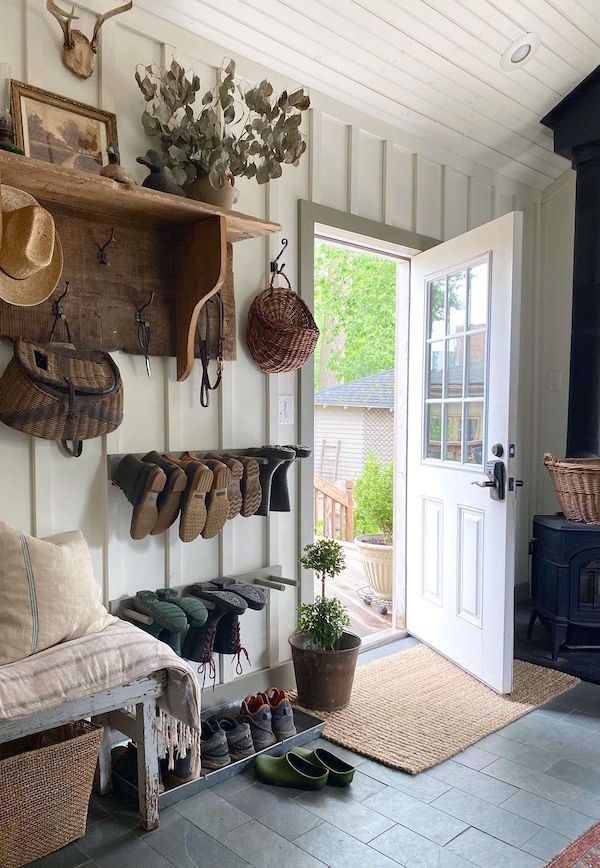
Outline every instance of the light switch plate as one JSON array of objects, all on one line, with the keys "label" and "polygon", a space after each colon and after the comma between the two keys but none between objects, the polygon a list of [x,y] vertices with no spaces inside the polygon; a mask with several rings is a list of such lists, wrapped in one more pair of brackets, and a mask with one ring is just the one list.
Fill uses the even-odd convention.
[{"label": "light switch plate", "polygon": [[294,397],[290,395],[280,395],[278,400],[279,402],[279,424],[284,425],[290,425],[294,424]]},{"label": "light switch plate", "polygon": [[547,374],[547,382],[549,391],[562,391],[562,372],[559,370],[550,370]]}]

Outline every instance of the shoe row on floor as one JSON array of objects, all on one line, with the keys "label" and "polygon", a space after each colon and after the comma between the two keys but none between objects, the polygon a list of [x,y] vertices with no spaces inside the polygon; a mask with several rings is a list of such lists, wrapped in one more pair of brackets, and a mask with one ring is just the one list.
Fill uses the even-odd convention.
[{"label": "shoe row on floor", "polygon": [[173,589],[160,589],[156,592],[147,590],[139,591],[132,600],[132,609],[152,619],[152,624],[135,622],[137,626],[169,645],[178,654],[188,660],[199,663],[208,670],[210,676],[214,681],[216,673],[213,657],[215,653],[233,655],[237,660],[237,672],[241,675],[241,655],[249,656],[241,643],[239,616],[249,609],[259,611],[266,606],[266,594],[255,585],[224,578],[192,585],[185,596],[181,596]]},{"label": "shoe row on floor", "polygon": [[202,770],[209,771],[223,768],[231,763],[251,756],[296,734],[292,707],[283,690],[275,687],[265,692],[249,695],[243,701],[237,714],[223,717],[214,716],[202,721],[201,734],[201,746]]},{"label": "shoe row on floor", "polygon": [[133,507],[130,536],[137,540],[164,532],[179,519],[179,537],[184,542],[191,542],[199,536],[208,539],[214,537],[223,529],[225,522],[237,516],[268,515],[269,511],[286,512],[290,510],[287,474],[293,460],[310,456],[311,450],[301,446],[284,446],[208,452],[187,452],[180,456],[150,452],[141,459],[134,455],[127,455],[119,462],[113,481],[123,492]]}]

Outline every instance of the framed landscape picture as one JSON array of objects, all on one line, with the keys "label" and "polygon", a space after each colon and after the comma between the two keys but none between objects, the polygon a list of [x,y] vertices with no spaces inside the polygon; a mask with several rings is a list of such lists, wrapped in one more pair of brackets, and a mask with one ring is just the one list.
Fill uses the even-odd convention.
[{"label": "framed landscape picture", "polygon": [[16,142],[29,157],[58,165],[65,168],[73,168],[97,174],[108,161],[106,150],[110,142],[117,142],[116,116],[109,112],[58,95],[15,80],[11,82],[11,102]]}]

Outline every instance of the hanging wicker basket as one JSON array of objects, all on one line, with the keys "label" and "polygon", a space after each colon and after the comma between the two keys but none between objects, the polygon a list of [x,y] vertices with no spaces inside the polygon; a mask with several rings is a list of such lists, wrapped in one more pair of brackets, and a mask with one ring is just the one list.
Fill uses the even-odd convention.
[{"label": "hanging wicker basket", "polygon": [[307,305],[291,287],[286,275],[276,272],[286,280],[287,288],[273,285],[275,273],[272,278],[270,286],[255,298],[250,308],[248,316],[247,342],[250,353],[261,369],[266,373],[276,373],[292,371],[302,367],[314,352],[319,336],[319,330]]},{"label": "hanging wicker basket", "polygon": [[560,460],[551,454],[547,452],[544,457],[544,463],[550,473],[558,500],[566,518],[570,520],[584,522],[588,524],[600,524],[600,459],[586,458],[567,458]]}]

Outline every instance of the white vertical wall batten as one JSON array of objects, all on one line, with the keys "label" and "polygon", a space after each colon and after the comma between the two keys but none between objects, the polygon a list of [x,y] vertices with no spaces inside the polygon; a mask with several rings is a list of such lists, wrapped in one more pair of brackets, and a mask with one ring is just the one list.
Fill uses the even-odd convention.
[{"label": "white vertical wall batten", "polygon": [[[252,361],[244,341],[248,309],[253,297],[266,286],[269,259],[278,251],[282,235],[290,239],[284,258],[292,285],[296,288],[301,243],[310,256],[313,238],[300,239],[296,203],[307,199],[379,224],[436,239],[452,237],[476,222],[511,209],[516,202],[527,204],[526,221],[534,221],[539,192],[472,161],[454,132],[438,140],[455,143],[453,152],[421,138],[410,127],[412,112],[405,130],[389,124],[389,112],[375,117],[312,90],[310,116],[303,121],[309,147],[298,167],[284,166],[282,178],[264,187],[243,180],[237,209],[282,222],[281,235],[234,244],[238,361],[225,363],[222,386],[207,409],[199,407],[200,366],[197,362],[187,382],[177,383],[174,359],[152,359],[152,380],[147,378],[142,357],[114,354],[125,384],[125,415],[122,427],[105,438],[86,444],[82,460],[66,459],[54,444],[29,438],[0,425],[3,468],[0,490],[0,519],[41,535],[81,527],[90,544],[96,576],[108,601],[142,589],[174,585],[281,564],[284,576],[301,578],[298,556],[303,541],[299,518],[312,510],[312,460],[294,466],[288,474],[293,510],[269,517],[236,518],[218,539],[181,545],[175,526],[168,534],[133,543],[128,534],[132,508],[119,490],[107,483],[106,457],[116,453],[213,448],[296,442],[314,410],[303,401],[297,372],[266,377]],[[213,84],[223,57],[232,52],[145,10],[152,4],[141,0],[129,14],[104,25],[96,73],[86,82],[79,81],[61,65],[62,33],[40,0],[3,0],[0,55],[13,65],[13,77],[117,113],[122,164],[141,181],[147,172],[134,160],[150,146],[139,119],[145,105],[134,79],[136,64],[169,63],[172,56],[201,76],[202,92]],[[253,670],[290,658],[287,637],[294,629],[297,597],[310,598],[313,584],[306,575],[302,587],[278,591],[268,632],[264,613],[249,613],[242,621],[243,638],[251,653]],[[538,303],[546,318],[540,337],[546,366],[559,346],[560,366],[568,352],[565,335],[550,316],[552,306],[567,315],[561,265],[550,257],[546,266],[545,296]],[[544,238],[554,243],[559,257],[559,235],[568,222],[564,204],[570,194],[567,187],[544,205]],[[545,399],[540,427],[549,427],[558,441],[566,392],[548,394],[542,382],[534,399]],[[254,62],[236,54],[240,76],[254,82],[267,76],[278,90],[290,85],[289,78],[265,68],[266,52]],[[90,0],[75,9],[85,32],[93,27],[94,12],[107,11],[108,0]],[[295,423],[279,425],[278,396],[291,394],[295,402]],[[226,682],[236,676],[230,660],[222,660],[219,673]],[[12,356],[9,344],[0,343],[0,370]],[[381,20],[377,37],[385,42],[387,29]],[[328,3],[328,15],[341,14]],[[524,168],[523,178],[539,174]],[[437,64],[433,50],[427,56]],[[353,10],[342,13],[353,19]]]},{"label": "white vertical wall batten", "polygon": [[475,228],[492,219],[493,215],[493,190],[492,186],[471,177],[469,187],[469,229]]},{"label": "white vertical wall batten", "polygon": [[442,166],[417,154],[416,161],[416,232],[436,238],[442,238]]},{"label": "white vertical wall batten", "polygon": [[448,166],[443,166],[444,202],[444,213],[443,217],[444,241],[468,231],[469,200],[469,179],[461,173],[454,170]]}]

